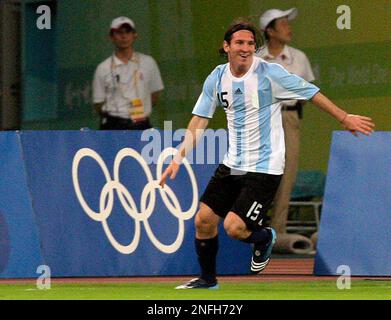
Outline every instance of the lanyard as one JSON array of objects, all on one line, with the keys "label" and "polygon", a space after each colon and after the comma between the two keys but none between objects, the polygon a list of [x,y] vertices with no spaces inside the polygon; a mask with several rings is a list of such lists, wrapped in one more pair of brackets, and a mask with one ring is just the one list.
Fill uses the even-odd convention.
[{"label": "lanyard", "polygon": [[133,89],[134,87],[136,94],[137,99],[139,96],[139,87],[138,82],[140,74],[139,70],[140,66],[139,60],[135,52],[134,54],[134,59],[129,61],[133,61],[136,65],[136,69],[134,70],[132,75],[129,81],[125,83],[121,82],[120,74],[115,74],[115,70],[117,66],[114,59],[114,54],[112,55],[111,60],[111,74],[113,85],[115,91],[119,89],[123,98],[128,99],[124,94],[126,85],[130,84]]}]

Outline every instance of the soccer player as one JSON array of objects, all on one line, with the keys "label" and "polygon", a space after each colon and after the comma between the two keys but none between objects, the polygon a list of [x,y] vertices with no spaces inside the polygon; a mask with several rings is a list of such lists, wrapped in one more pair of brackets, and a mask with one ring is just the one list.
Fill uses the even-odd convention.
[{"label": "soccer player", "polygon": [[253,253],[250,269],[253,274],[261,273],[269,262],[273,245],[277,239],[274,229],[263,226],[263,219],[273,200],[284,170],[284,135],[281,117],[281,101],[286,99],[311,100],[318,107],[332,116],[355,135],[359,132],[368,135],[372,133],[374,126],[371,118],[349,114],[337,106],[319,92],[319,88],[299,77],[288,72],[281,66],[254,56],[257,40],[256,28],[251,24],[244,21],[238,21],[229,27],[224,36],[223,49],[228,59],[228,63],[216,67],[204,82],[203,90],[193,110],[193,116],[189,124],[183,143],[163,174],[160,183],[163,188],[168,176],[173,180],[177,174],[182,160],[196,144],[218,106],[224,109],[227,119],[229,138],[229,148],[222,163],[216,170],[200,200],[200,207],[195,217],[195,246],[202,275],[176,288],[187,289],[198,288],[213,289],[218,288],[216,273],[216,259],[218,248],[218,224],[223,218],[225,231],[230,237],[253,245]]}]

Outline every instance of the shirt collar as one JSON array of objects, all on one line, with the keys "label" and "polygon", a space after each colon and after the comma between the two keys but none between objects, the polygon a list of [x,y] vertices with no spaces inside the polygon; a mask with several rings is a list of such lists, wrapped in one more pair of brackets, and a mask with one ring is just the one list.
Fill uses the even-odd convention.
[{"label": "shirt collar", "polygon": [[269,51],[267,46],[266,44],[262,50],[262,54],[263,58],[267,61],[272,60],[280,60],[287,64],[289,64],[293,61],[292,60],[291,50],[289,50],[289,46],[285,45],[283,49],[280,54],[276,57],[275,57],[269,53]]},{"label": "shirt collar", "polygon": [[[113,59],[115,67],[122,65],[126,64],[121,60],[114,54],[113,55]],[[130,61],[135,62],[139,61],[138,60],[138,56],[137,52],[133,52],[132,59],[131,57]]]}]

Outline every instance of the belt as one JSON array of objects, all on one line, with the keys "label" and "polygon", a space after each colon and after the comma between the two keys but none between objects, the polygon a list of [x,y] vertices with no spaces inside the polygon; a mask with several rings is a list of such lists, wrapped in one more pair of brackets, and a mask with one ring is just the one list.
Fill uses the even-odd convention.
[{"label": "belt", "polygon": [[283,111],[295,111],[297,112],[300,119],[302,119],[303,115],[303,106],[301,102],[297,102],[296,104],[291,106],[283,105],[281,109]]},{"label": "belt", "polygon": [[103,113],[102,115],[101,113],[101,129],[112,130],[118,129],[121,130],[142,130],[146,129],[151,128],[151,124],[150,123],[149,118],[146,118],[141,121],[139,121],[135,122],[130,119],[126,119],[109,115],[107,113]]},{"label": "belt", "polygon": [[300,110],[300,109],[302,106],[300,102],[298,102],[294,105],[289,105],[291,106],[285,105],[283,105],[281,109],[281,110],[286,111],[296,111]]}]

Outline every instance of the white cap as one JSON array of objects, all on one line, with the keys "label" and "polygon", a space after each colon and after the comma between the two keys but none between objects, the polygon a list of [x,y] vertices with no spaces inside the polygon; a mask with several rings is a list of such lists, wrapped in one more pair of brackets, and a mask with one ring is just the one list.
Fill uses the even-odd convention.
[{"label": "white cap", "polygon": [[260,19],[260,26],[262,31],[265,31],[266,27],[270,24],[269,23],[276,19],[284,17],[288,17],[288,20],[292,20],[295,19],[298,14],[298,10],[295,8],[291,8],[291,9],[284,11],[277,9],[270,9],[263,13]]},{"label": "white cap", "polygon": [[135,25],[133,21],[126,17],[122,16],[114,19],[111,24],[110,30],[114,30],[118,29],[122,26],[124,25],[128,25],[133,29],[135,29]]}]

